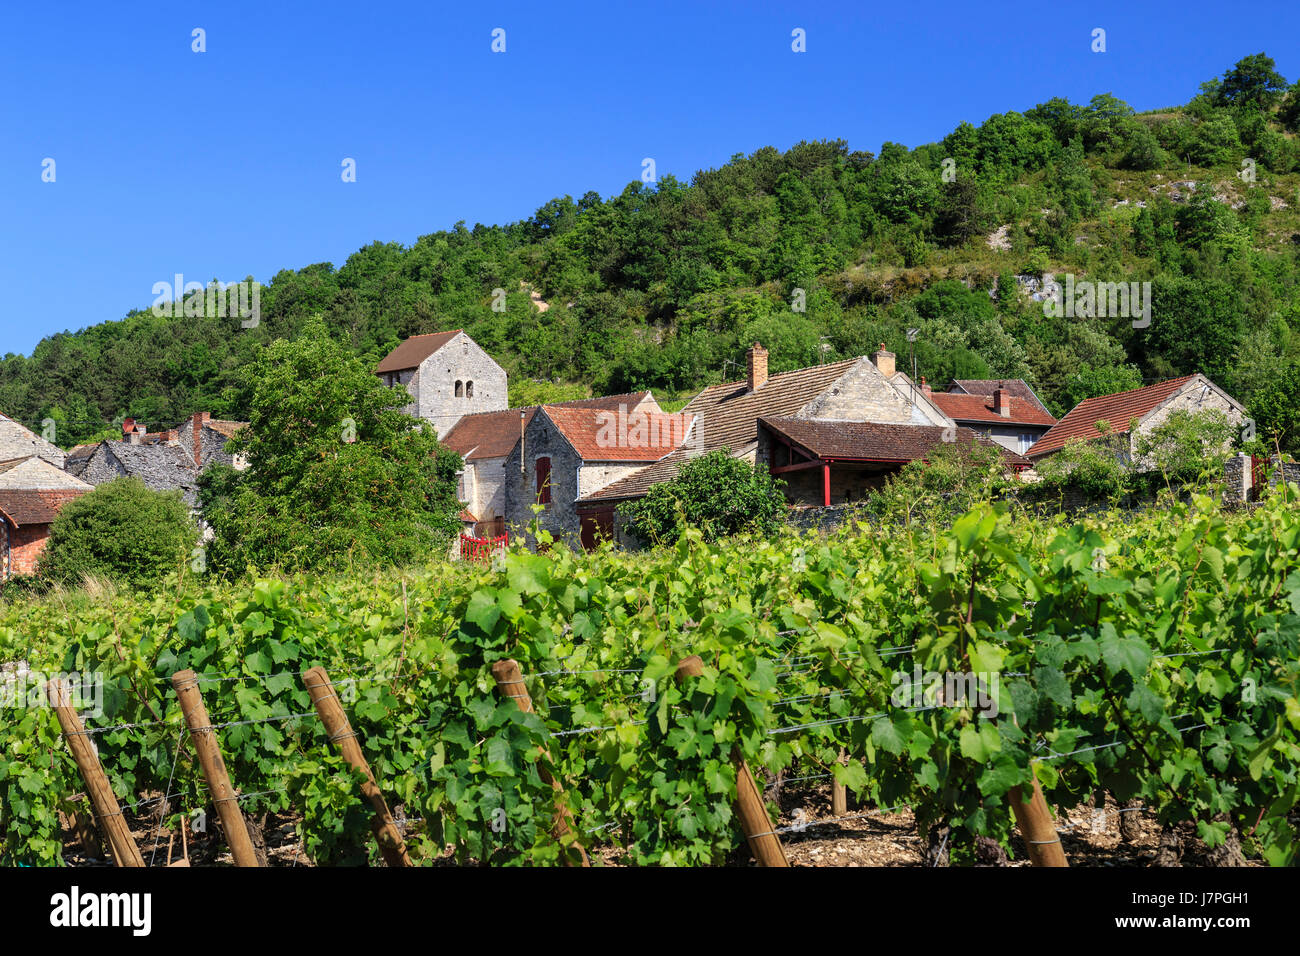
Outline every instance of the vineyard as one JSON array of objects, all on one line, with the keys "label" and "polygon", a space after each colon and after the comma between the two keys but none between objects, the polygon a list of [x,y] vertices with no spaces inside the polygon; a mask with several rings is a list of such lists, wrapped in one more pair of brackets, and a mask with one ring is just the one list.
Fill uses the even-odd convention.
[{"label": "vineyard", "polygon": [[[1297,862],[1296,805],[1300,795],[1300,514],[1280,496],[1246,513],[1226,515],[1208,497],[1139,515],[1041,520],[990,506],[967,513],[947,529],[845,529],[830,536],[706,544],[690,533],[674,548],[642,554],[509,551],[484,564],[441,565],[401,574],[192,586],[145,601],[125,595],[69,610],[45,601],[0,607],[0,679],[14,683],[73,672],[103,675],[102,709],[80,705],[82,729],[123,812],[155,811],[152,825],[164,844],[201,810],[231,840],[228,813],[292,815],[303,852],[316,866],[395,861],[394,837],[410,863],[713,865],[750,850],[764,863],[780,862],[782,828],[762,795],[767,781],[824,777],[868,808],[908,808],[921,834],[942,833],[952,863],[970,863],[988,841],[1012,851],[1016,826],[1036,863],[1060,853],[1051,820],[1107,791],[1118,802],[1137,800],[1164,825],[1190,824],[1211,848],[1237,833],[1247,855],[1276,866]],[[0,865],[64,863],[64,824],[88,786],[55,710],[8,698],[0,727]],[[203,751],[218,748],[235,795],[215,793]],[[325,721],[321,695],[341,704],[343,724]],[[188,692],[200,699],[203,721],[181,703]],[[363,754],[376,789],[347,750]]]}]

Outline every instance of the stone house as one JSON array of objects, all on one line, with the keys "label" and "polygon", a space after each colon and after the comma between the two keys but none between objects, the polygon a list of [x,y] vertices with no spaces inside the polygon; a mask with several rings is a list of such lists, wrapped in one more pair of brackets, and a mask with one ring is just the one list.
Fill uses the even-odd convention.
[{"label": "stone house", "polygon": [[1090,441],[1103,438],[1097,426],[1101,421],[1108,424],[1105,443],[1125,462],[1134,461],[1136,437],[1154,431],[1176,411],[1199,412],[1213,410],[1223,413],[1231,424],[1240,425],[1245,419],[1245,407],[1202,374],[1195,373],[1141,388],[1092,398],[1081,402],[1041,437],[1025,455],[1035,464],[1064,448],[1069,441]]},{"label": "stone house", "polygon": [[248,424],[243,422],[213,419],[209,412],[198,412],[175,429],[165,433],[168,439],[175,441],[192,460],[196,469],[201,472],[214,464],[224,464],[243,471],[248,465],[242,457],[227,452],[225,446],[238,430]]},{"label": "stone house", "polygon": [[64,466],[66,453],[60,448],[24,426],[19,422],[0,414],[0,461],[6,461],[35,455],[60,468]]},{"label": "stone house", "polygon": [[615,409],[590,406],[541,406],[526,424],[523,440],[515,445],[505,460],[505,520],[512,533],[532,538],[528,530],[534,519],[533,504],[540,504],[543,510],[536,516],[539,527],[573,546],[593,546],[599,537],[613,537],[613,525],[597,515],[579,515],[578,501],[662,459],[690,442],[696,416],[689,414],[668,414],[646,401],[640,405]]},{"label": "stone house", "polygon": [[[459,499],[466,506],[461,518],[469,527],[466,532],[483,538],[506,534],[506,459],[517,446],[538,410],[538,405],[529,407],[467,414],[441,439],[441,444],[463,456],[464,465],[459,477]],[[649,391],[577,400],[549,406],[553,408],[588,408],[627,413],[639,410],[659,412],[659,406]]]},{"label": "stone house", "polygon": [[465,414],[480,412],[504,411],[508,406],[506,372],[461,329],[410,337],[391,351],[376,367],[375,372],[388,386],[403,385],[411,397],[411,403],[404,408],[407,414],[427,420],[439,436],[447,434]]},{"label": "stone house", "polygon": [[[781,478],[807,470],[810,474],[789,479],[787,494],[793,505],[823,507],[861,499],[893,472],[926,453],[938,440],[979,441],[978,437],[958,427],[927,392],[896,367],[895,354],[882,347],[873,355],[768,376],[766,351],[757,343],[747,351],[747,379],[704,388],[681,412],[696,418],[692,440],[666,457],[600,489],[584,494],[576,506],[582,520],[611,530],[616,539],[628,544],[616,511],[619,504],[642,496],[654,485],[674,478],[684,460],[719,448],[756,465],[764,465]],[[814,433],[799,422],[817,423]]]},{"label": "stone house", "polygon": [[[1027,384],[1021,380],[1005,381],[964,380],[965,388],[953,382],[953,387],[962,387],[961,391],[931,394],[932,400],[957,424],[983,434],[1012,452],[1023,454],[1056,423],[1056,419],[1049,414]],[[929,386],[922,380],[922,388],[930,395]]]},{"label": "stone house", "polygon": [[40,554],[46,544],[55,516],[66,503],[90,491],[92,487],[41,457],[31,456],[0,462],[0,527],[0,579],[16,574],[34,574]]},{"label": "stone house", "polygon": [[177,442],[165,443],[148,443],[141,441],[111,441],[101,441],[81,467],[80,478],[91,485],[96,485],[122,477],[137,477],[150,489],[156,491],[179,490],[191,510],[198,507],[198,471],[190,453]]}]

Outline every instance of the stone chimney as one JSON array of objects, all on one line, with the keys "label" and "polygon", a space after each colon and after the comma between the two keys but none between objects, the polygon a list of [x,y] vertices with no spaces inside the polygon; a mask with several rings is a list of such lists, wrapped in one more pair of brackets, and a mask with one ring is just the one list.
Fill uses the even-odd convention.
[{"label": "stone chimney", "polygon": [[201,467],[201,457],[202,429],[204,424],[210,420],[210,413],[206,412],[198,412],[193,415],[191,422],[192,428],[192,448],[195,465]]},{"label": "stone chimney", "polygon": [[748,387],[751,392],[756,391],[762,387],[768,380],[768,351],[762,347],[760,343],[755,342],[747,352],[747,377]]},{"label": "stone chimney", "polygon": [[143,444],[147,431],[146,425],[140,424],[134,426],[130,433],[129,438],[130,444],[137,445]]},{"label": "stone chimney", "polygon": [[993,405],[994,411],[1002,417],[1007,418],[1011,417],[1010,398],[1002,388],[998,388],[994,390],[993,399]]},{"label": "stone chimney", "polygon": [[872,356],[872,361],[880,372],[888,378],[892,378],[896,372],[895,359],[895,354],[886,350],[884,343],[880,343],[879,351]]}]

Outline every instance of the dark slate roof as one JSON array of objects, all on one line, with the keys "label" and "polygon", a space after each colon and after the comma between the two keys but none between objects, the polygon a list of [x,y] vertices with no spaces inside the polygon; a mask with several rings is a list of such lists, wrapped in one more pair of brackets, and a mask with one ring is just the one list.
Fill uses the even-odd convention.
[{"label": "dark slate roof", "polygon": [[412,336],[395,347],[379,364],[375,370],[375,374],[402,371],[418,367],[423,361],[436,352],[463,330],[458,329],[448,331]]},{"label": "dark slate roof", "polygon": [[198,475],[191,457],[179,445],[161,444],[146,444],[136,445],[123,441],[106,441],[107,450],[123,467],[128,475],[140,478],[147,488],[158,491],[180,489],[187,501],[192,504],[197,500],[197,483]]},{"label": "dark slate roof", "polygon": [[990,379],[988,380],[953,380],[947,394],[959,394],[978,395],[991,398],[996,389],[1002,388],[1006,394],[1025,400],[1035,406],[1045,414],[1049,412],[1028,383],[1020,379]]},{"label": "dark slate roof", "polygon": [[1112,435],[1129,431],[1130,421],[1135,417],[1140,419],[1177,393],[1187,384],[1200,376],[1192,374],[1136,389],[1087,399],[1080,403],[1030,447],[1028,455],[1034,458],[1060,450],[1072,439],[1090,440],[1100,437],[1095,424],[1103,420],[1109,423]]},{"label": "dark slate roof", "polygon": [[58,511],[68,502],[88,492],[89,488],[80,489],[0,489],[0,510],[7,514],[16,527],[48,524],[52,522]]},{"label": "dark slate roof", "polygon": [[[819,459],[891,462],[907,462],[924,459],[944,442],[945,427],[902,424],[801,419],[784,417],[764,417],[761,421],[763,425]],[[955,443],[964,445],[977,444],[998,449],[1010,467],[1030,468],[1029,460],[993,441],[985,435],[968,428],[958,427],[953,432]]]},{"label": "dark slate roof", "polygon": [[[539,406],[529,406],[497,411],[472,413],[462,416],[448,433],[439,442],[467,460],[506,457],[519,441],[519,413],[524,412],[524,428],[530,423]],[[641,402],[654,398],[649,391],[573,400],[550,405],[555,408],[591,408],[616,411],[623,405],[630,410]]]}]

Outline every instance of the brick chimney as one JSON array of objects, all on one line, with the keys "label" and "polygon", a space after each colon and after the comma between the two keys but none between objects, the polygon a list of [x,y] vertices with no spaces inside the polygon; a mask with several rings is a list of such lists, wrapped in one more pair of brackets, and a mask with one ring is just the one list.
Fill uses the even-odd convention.
[{"label": "brick chimney", "polygon": [[155,434],[159,443],[173,443],[177,441],[177,429],[168,429]]},{"label": "brick chimney", "polygon": [[895,360],[895,354],[886,350],[884,343],[880,343],[879,351],[872,356],[872,361],[880,372],[888,378],[892,378],[896,371]]},{"label": "brick chimney", "polygon": [[194,461],[196,466],[201,466],[201,452],[202,430],[204,424],[210,420],[210,413],[206,412],[198,412],[193,415],[191,422],[192,428],[192,448]]},{"label": "brick chimney", "polygon": [[768,351],[762,347],[760,343],[755,342],[747,352],[747,377],[748,387],[751,392],[756,391],[768,381]]},{"label": "brick chimney", "polygon": [[932,394],[932,387],[927,382],[925,377],[921,375],[920,382],[921,391],[928,399]]},{"label": "brick chimney", "polygon": [[993,394],[993,410],[1002,417],[1007,418],[1011,417],[1010,398],[1002,388],[996,388]]}]

